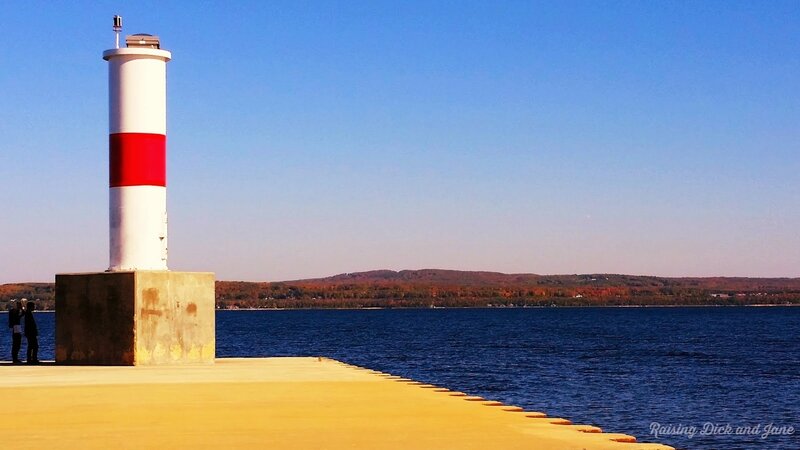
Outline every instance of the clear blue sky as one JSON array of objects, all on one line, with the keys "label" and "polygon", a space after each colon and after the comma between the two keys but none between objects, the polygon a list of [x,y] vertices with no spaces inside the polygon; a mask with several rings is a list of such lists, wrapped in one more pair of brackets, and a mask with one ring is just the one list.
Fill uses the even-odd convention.
[{"label": "clear blue sky", "polygon": [[0,49],[0,282],[52,280],[54,272],[103,271],[108,265],[107,204],[107,69],[100,52],[113,46],[112,14],[122,14],[126,33],[146,32],[159,35],[174,59],[168,66],[168,192],[170,219],[170,267],[174,270],[209,270],[221,279],[282,280],[374,269],[435,268],[544,273],[606,272],[676,276],[800,276],[800,2],[669,2],[486,2],[298,2],[0,2],[0,24],[5,40]]}]

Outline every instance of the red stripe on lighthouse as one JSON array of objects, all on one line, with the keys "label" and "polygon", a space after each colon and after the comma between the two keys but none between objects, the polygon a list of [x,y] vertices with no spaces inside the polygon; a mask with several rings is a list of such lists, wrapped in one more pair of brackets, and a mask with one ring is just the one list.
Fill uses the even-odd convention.
[{"label": "red stripe on lighthouse", "polygon": [[146,185],[161,186],[166,186],[166,136],[161,134],[137,133],[116,133],[109,136],[110,161],[110,187]]}]

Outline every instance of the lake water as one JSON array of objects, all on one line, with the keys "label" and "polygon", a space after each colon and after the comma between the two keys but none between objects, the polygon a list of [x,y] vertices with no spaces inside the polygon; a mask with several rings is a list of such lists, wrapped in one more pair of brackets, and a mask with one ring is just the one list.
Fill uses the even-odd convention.
[{"label": "lake water", "polygon": [[[598,425],[606,431],[630,433],[642,441],[657,441],[681,448],[702,449],[763,448],[800,449],[800,308],[708,308],[592,308],[250,311],[221,311],[217,313],[217,357],[232,357],[320,355],[454,389],[580,423]],[[53,313],[39,313],[41,359],[53,359]],[[10,336],[0,344],[2,359],[10,359]],[[776,433],[783,427],[794,427],[794,434],[765,434],[771,425]],[[657,423],[662,435],[653,437],[653,423]]]}]

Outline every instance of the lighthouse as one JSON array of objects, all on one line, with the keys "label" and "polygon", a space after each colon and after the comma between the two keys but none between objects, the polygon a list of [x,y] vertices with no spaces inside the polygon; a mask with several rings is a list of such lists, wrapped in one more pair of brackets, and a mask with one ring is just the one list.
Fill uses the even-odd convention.
[{"label": "lighthouse", "polygon": [[109,120],[109,206],[110,256],[109,271],[150,270],[167,270],[166,145],[166,64],[171,60],[171,52],[161,49],[158,36],[142,34],[127,36],[125,48],[118,48],[122,17],[114,16],[117,48],[104,51],[103,57],[108,63]]},{"label": "lighthouse", "polygon": [[109,127],[109,266],[104,272],[56,274],[56,362],[66,364],[131,365],[184,364],[213,364],[215,357],[215,295],[214,274],[210,272],[184,272],[167,270],[166,127],[166,65],[171,59],[171,52],[162,49],[159,37],[148,34],[135,34],[124,37],[124,47],[120,47],[121,17],[114,15],[115,46],[101,54],[108,66]]}]

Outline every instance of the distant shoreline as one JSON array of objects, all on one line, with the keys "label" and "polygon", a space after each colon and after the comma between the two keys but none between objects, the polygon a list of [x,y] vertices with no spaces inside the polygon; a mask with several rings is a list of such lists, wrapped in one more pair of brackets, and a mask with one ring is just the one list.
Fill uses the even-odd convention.
[{"label": "distant shoreline", "polygon": [[[342,310],[348,311],[353,310],[429,310],[436,309],[459,310],[476,310],[480,309],[491,310],[520,309],[601,309],[618,308],[622,309],[657,308],[690,308],[694,309],[703,308],[751,308],[800,307],[800,304],[763,304],[741,305],[710,304],[702,305],[683,305],[678,304],[674,305],[565,305],[543,306],[513,306],[499,307],[477,306],[466,306],[460,307],[456,306],[418,307],[335,307],[325,308],[319,307],[297,308],[216,308],[215,311],[297,311],[308,310],[319,311]],[[36,310],[36,313],[56,313],[52,308],[45,310]],[[3,310],[0,314],[7,314],[9,311]]]},{"label": "distant shoreline", "polygon": [[[747,305],[573,305],[531,306],[437,306],[433,308],[422,306],[394,306],[390,307],[374,306],[359,308],[340,308],[336,307],[326,308],[315,307],[303,308],[215,308],[214,311],[357,311],[380,310],[416,310],[439,309],[560,309],[601,309],[618,308],[622,309],[653,308],[690,308],[694,309],[703,308],[798,308],[800,304],[791,303],[779,305],[771,304]],[[55,313],[55,309],[37,309],[36,313]],[[4,309],[0,314],[9,314]]]},{"label": "distant shoreline", "polygon": [[604,308],[750,308],[754,307],[758,308],[773,307],[800,307],[800,304],[764,304],[742,305],[727,305],[721,304],[715,305],[711,304],[705,305],[681,305],[601,305],[537,306],[492,307],[483,306],[443,307],[374,307],[352,308],[343,307],[341,308],[334,307],[328,308],[312,307],[306,308],[218,308],[214,311],[284,311],[307,310],[418,310],[441,309],[455,310],[462,309],[480,309],[493,310],[516,309],[586,309],[595,308],[599,309]]}]

